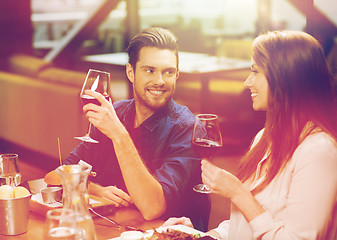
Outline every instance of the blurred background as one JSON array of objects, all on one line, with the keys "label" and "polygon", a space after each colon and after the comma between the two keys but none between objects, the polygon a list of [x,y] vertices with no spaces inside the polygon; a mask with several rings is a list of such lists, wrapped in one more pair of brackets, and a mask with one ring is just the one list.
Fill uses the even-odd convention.
[{"label": "blurred background", "polygon": [[[178,38],[180,51],[194,54],[195,58],[209,59],[195,66],[193,70],[181,75],[177,83],[175,98],[177,102],[186,105],[196,114],[202,112],[216,113],[220,116],[224,146],[214,162],[235,173],[240,158],[248,148],[253,137],[263,126],[265,117],[264,112],[253,112],[249,92],[243,88],[243,83],[250,73],[249,66],[252,40],[261,32],[276,30],[300,30],[310,33],[320,41],[332,71],[336,76],[337,70],[337,4],[335,0],[131,0],[0,0],[0,152],[18,152],[22,161],[45,171],[57,168],[59,155],[57,143],[59,137],[61,145],[61,157],[64,158],[79,142],[72,137],[82,135],[87,131],[88,123],[83,114],[79,94],[85,75],[89,68],[94,68],[109,71],[112,77],[112,94],[114,101],[132,97],[123,65],[126,61],[122,55],[114,55],[115,61],[122,63],[116,65],[94,61],[88,61],[87,57],[124,52],[129,40],[137,33],[148,26],[159,26],[170,29]],[[219,222],[228,212],[213,210],[211,227]],[[239,62],[245,67],[236,69],[227,66]],[[208,70],[215,66],[221,68],[226,64],[226,71]],[[202,67],[210,67],[207,71],[200,73]],[[213,202],[221,201],[213,198]]]},{"label": "blurred background", "polygon": [[[335,26],[337,21],[337,4],[332,0],[213,0],[206,1],[202,0],[144,0],[110,1],[118,3],[112,5],[112,9],[98,9],[107,1],[93,0],[30,0],[31,4],[31,19],[33,30],[33,47],[36,54],[43,56],[71,31],[74,26],[95,13],[102,16],[96,16],[98,26],[90,30],[91,34],[82,39],[83,43],[77,49],[87,54],[124,51],[131,37],[140,30],[150,26],[161,26],[171,29],[179,39],[181,50],[198,52],[215,53],[220,39],[253,39],[260,31],[289,29],[296,30],[304,30],[321,36],[327,51],[329,47],[328,38],[333,38],[333,33],[326,32],[330,24]],[[17,20],[18,15],[14,14]]]}]

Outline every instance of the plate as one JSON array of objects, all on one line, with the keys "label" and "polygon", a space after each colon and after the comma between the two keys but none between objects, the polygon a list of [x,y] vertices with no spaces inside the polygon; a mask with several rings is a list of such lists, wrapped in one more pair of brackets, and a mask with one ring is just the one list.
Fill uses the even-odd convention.
[{"label": "plate", "polygon": [[[31,202],[30,206],[30,210],[39,214],[45,216],[47,211],[54,208],[63,207],[62,203],[57,202],[48,204],[43,202],[42,197],[40,191],[47,186],[43,179],[38,179],[34,180],[28,181],[28,185],[30,190],[32,194]],[[95,211],[102,215],[109,215],[114,213],[116,209],[116,208],[111,202],[107,200],[93,195],[89,195],[89,202]],[[97,216],[93,215],[91,216],[95,217]]]},{"label": "plate", "polygon": [[[167,230],[165,229],[170,229],[177,230],[190,234],[200,234],[200,236],[207,236],[207,234],[198,230],[194,229],[190,227],[188,227],[184,225],[172,225],[174,226],[162,227],[156,228],[156,231],[161,232]],[[144,234],[144,239],[146,239],[148,237],[152,236],[152,235],[154,231],[152,230],[147,230]],[[115,238],[111,238],[107,240],[121,240],[121,237],[117,237]]]}]

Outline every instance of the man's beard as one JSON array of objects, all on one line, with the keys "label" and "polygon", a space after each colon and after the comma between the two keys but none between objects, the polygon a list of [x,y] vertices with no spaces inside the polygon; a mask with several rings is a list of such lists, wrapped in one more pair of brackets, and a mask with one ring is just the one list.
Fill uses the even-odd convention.
[{"label": "man's beard", "polygon": [[165,98],[159,102],[157,101],[153,101],[146,97],[146,92],[142,95],[139,91],[135,90],[134,95],[135,93],[135,96],[139,102],[140,104],[153,111],[156,111],[160,109],[166,105],[170,100],[173,96],[174,91],[172,94],[165,96]]}]

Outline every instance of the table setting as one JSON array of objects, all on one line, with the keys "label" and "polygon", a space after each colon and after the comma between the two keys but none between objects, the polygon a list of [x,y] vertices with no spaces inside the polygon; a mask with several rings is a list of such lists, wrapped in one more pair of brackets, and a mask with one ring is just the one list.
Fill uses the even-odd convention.
[{"label": "table setting", "polygon": [[[12,185],[2,184],[0,187],[0,222],[3,223],[6,216],[3,215],[10,213],[10,224],[1,224],[0,231],[0,238],[5,240],[22,239],[30,240],[35,239],[52,240],[50,239],[85,240],[95,239],[100,240],[118,240],[157,239],[158,234],[164,239],[176,239],[177,234],[179,239],[212,239],[207,234],[186,226],[178,225],[167,227],[160,227],[165,221],[158,219],[150,221],[146,221],[135,207],[116,207],[107,200],[92,195],[86,194],[86,181],[91,171],[90,167],[78,164],[76,165],[61,165],[54,171],[59,172],[65,172],[67,176],[63,176],[63,185],[49,185],[45,178],[31,180],[26,182],[7,180]],[[66,199],[71,199],[70,204],[77,204],[78,209],[78,199],[79,195],[88,196],[79,201],[84,208],[80,214],[72,209]],[[78,215],[83,214],[87,220],[85,224],[79,227]],[[73,186],[82,185],[81,195],[75,192]],[[18,159],[15,165],[17,170],[12,175],[21,174]],[[0,173],[4,176],[4,157],[0,156],[1,164],[2,168]],[[75,184],[67,183],[69,189],[63,188],[64,182],[67,178]],[[18,204],[12,204],[4,206],[3,201],[14,201],[18,201]],[[72,191],[67,198],[67,192]],[[5,168],[9,170],[8,163]],[[82,179],[83,174],[87,175]],[[90,233],[85,232],[91,229]]]},{"label": "table setting", "polygon": [[[0,155],[0,174],[1,178],[0,195],[0,222],[6,224],[0,224],[0,238],[3,239],[64,239],[73,239],[74,230],[66,230],[65,226],[59,226],[60,232],[50,228],[51,236],[48,236],[47,230],[51,224],[50,216],[54,216],[53,212],[63,209],[72,209],[69,205],[76,204],[76,208],[81,210],[87,221],[85,229],[88,229],[88,221],[93,233],[89,236],[76,237],[75,240],[104,239],[109,239],[120,236],[122,232],[131,231],[136,231],[141,232],[159,227],[164,221],[160,220],[146,221],[135,207],[116,207],[109,201],[87,193],[86,183],[88,176],[93,174],[90,167],[84,163],[73,165],[63,165],[61,159],[59,167],[51,172],[63,171],[66,175],[60,179],[68,179],[67,187],[65,189],[61,182],[54,179],[50,180],[46,179],[47,175],[50,176],[50,172],[43,178],[21,182],[21,174],[19,166],[18,154],[12,154],[14,157],[10,164],[5,159],[5,155]],[[77,188],[82,186],[77,194],[74,188]],[[66,191],[70,192],[69,197],[65,196]],[[57,238],[54,236],[57,232],[60,236]],[[70,199],[67,204],[66,198]],[[74,220],[73,222],[78,222],[78,220]]]}]

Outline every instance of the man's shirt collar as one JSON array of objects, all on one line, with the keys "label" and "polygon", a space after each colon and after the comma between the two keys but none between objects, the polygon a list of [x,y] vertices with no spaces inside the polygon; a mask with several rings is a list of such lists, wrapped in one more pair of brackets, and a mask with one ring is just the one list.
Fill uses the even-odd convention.
[{"label": "man's shirt collar", "polygon": [[[172,98],[171,98],[166,105],[158,110],[143,122],[139,127],[140,128],[145,128],[152,132],[162,121],[164,121],[166,116],[171,112],[174,107],[174,102]],[[134,98],[130,103],[122,119],[122,120],[124,124],[127,129],[132,129],[133,127],[135,116],[135,103]]]}]

